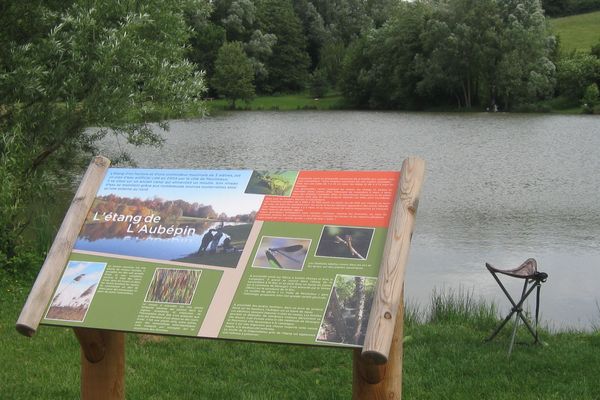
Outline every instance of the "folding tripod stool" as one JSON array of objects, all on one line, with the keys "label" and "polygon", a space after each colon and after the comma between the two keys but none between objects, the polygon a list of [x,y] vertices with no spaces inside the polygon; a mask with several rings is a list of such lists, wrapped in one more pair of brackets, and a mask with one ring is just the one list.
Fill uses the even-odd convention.
[{"label": "folding tripod stool", "polygon": [[[515,323],[509,348],[508,354],[510,358],[514,343],[519,320],[522,320],[534,339],[534,344],[539,343],[538,328],[541,283],[545,282],[548,278],[548,274],[543,272],[537,271],[537,264],[534,258],[529,258],[517,268],[505,270],[499,269],[492,266],[486,262],[486,267],[492,275],[512,305],[511,311],[490,336],[486,341],[491,341],[515,314]],[[520,279],[524,279],[524,284],[520,299],[516,303],[512,298],[496,274],[501,274]],[[523,304],[528,297],[536,289],[535,329],[532,328],[529,322],[523,313]]]}]

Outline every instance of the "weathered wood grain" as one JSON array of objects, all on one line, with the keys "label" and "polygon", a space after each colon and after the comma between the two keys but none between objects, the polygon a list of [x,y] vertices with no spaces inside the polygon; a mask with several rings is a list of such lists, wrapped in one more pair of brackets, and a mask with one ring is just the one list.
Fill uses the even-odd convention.
[{"label": "weathered wood grain", "polygon": [[380,365],[374,363],[372,359],[362,357],[360,349],[355,350],[353,358],[353,400],[400,400],[402,391],[403,339],[403,309],[402,291],[396,321],[387,363]]},{"label": "weathered wood grain", "polygon": [[32,336],[37,329],[67,261],[99,187],[111,162],[106,158],[98,156],[93,158],[84,176],[72,202],[62,223],[29,295],[16,324],[17,331],[26,336]]},{"label": "weathered wood grain", "polygon": [[[125,400],[125,333],[116,331],[98,330],[90,332],[94,330],[90,330],[81,335],[86,343],[82,346],[81,355],[81,400]],[[88,358],[89,354],[89,350],[96,348],[103,348],[104,352],[103,356],[99,361],[91,362]],[[76,336],[80,339],[80,334]]]},{"label": "weathered wood grain", "polygon": [[80,344],[82,351],[89,363],[97,363],[103,359],[106,351],[106,349],[102,335],[100,330],[88,328],[73,328],[74,332]]},{"label": "weathered wood grain", "polygon": [[385,364],[388,359],[402,297],[404,279],[406,266],[424,174],[425,165],[423,160],[410,157],[403,162],[397,196],[390,222],[374,299],[372,306],[361,357],[368,359],[375,364]]}]

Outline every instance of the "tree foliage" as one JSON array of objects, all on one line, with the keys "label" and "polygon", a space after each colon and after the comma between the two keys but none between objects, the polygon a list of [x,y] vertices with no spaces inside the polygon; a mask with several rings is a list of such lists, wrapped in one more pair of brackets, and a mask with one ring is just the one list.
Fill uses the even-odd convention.
[{"label": "tree foliage", "polygon": [[306,51],[306,38],[303,34],[301,23],[294,11],[291,1],[287,0],[262,0],[259,4],[259,26],[262,32],[268,32],[275,35],[277,40],[272,47],[272,53],[265,62],[269,73],[268,81],[259,81],[260,88],[266,92],[282,92],[299,90],[305,86],[308,77],[309,57]]},{"label": "tree foliage", "polygon": [[400,4],[393,16],[378,29],[372,31],[348,50],[344,66],[342,90],[356,103],[373,107],[395,108],[412,108],[424,104],[449,104],[453,102],[460,107],[470,108],[476,105],[493,106],[500,102],[506,109],[515,104],[523,104],[551,96],[554,88],[554,65],[549,58],[555,46],[553,38],[548,34],[543,13],[537,0],[440,0],[433,2],[417,2]]},{"label": "tree foliage", "polygon": [[252,64],[246,55],[240,42],[228,42],[223,45],[219,51],[215,64],[215,74],[211,82],[218,92],[231,102],[231,107],[234,108],[236,100],[241,99],[246,101],[250,99],[254,96],[255,90],[253,82],[254,73]]},{"label": "tree foliage", "polygon": [[[202,75],[183,57],[190,32],[183,14],[194,14],[204,9],[203,3],[192,0],[162,0],[110,2],[75,1],[65,2],[4,2],[0,20],[0,37],[3,43],[0,65],[0,178],[2,185],[0,200],[0,264],[9,265],[19,251],[24,231],[44,209],[35,207],[46,201],[52,185],[70,179],[70,172],[81,159],[80,155],[93,151],[98,140],[109,134],[114,134],[135,145],[159,145],[163,139],[149,124],[158,109],[173,113],[181,113],[191,109],[200,114],[202,105],[200,98],[205,89]],[[92,134],[85,131],[91,126],[103,127]]]},{"label": "tree foliage", "polygon": [[580,100],[583,96],[586,88],[595,83],[600,84],[600,59],[590,54],[580,53],[575,53],[562,59],[557,66],[557,77],[558,83],[557,88],[559,93],[572,100]]},{"label": "tree foliage", "polygon": [[542,0],[542,6],[548,16],[555,17],[571,15],[584,13],[596,10],[600,10],[600,0]]}]

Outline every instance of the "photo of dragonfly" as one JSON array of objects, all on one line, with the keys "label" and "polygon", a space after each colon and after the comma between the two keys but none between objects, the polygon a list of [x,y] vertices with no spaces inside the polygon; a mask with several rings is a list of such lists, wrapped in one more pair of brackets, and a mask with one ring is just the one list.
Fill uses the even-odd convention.
[{"label": "photo of dragonfly", "polygon": [[297,238],[275,237],[264,236],[261,241],[253,263],[253,267],[289,270],[294,270],[298,271],[302,270],[307,256],[311,241],[310,239]]}]

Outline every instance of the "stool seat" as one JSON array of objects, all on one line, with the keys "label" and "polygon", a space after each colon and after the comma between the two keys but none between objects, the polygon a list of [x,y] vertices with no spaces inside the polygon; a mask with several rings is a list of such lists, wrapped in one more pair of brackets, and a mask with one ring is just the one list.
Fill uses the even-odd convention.
[{"label": "stool seat", "polygon": [[[520,266],[510,269],[502,269],[494,267],[488,263],[484,264],[512,305],[510,312],[487,339],[487,341],[491,341],[509,321],[516,314],[512,336],[508,352],[509,358],[512,351],[519,321],[523,322],[534,339],[534,343],[541,343],[539,339],[538,333],[540,294],[541,283],[547,280],[548,274],[537,270],[537,263],[535,259],[529,258],[523,262]],[[524,283],[520,298],[516,302],[507,290],[497,274],[501,274],[507,276],[524,280]],[[523,305],[525,301],[534,290],[536,291],[535,326],[535,330],[530,324],[523,312]]]},{"label": "stool seat", "polygon": [[520,266],[512,269],[500,269],[495,267],[488,263],[485,264],[487,269],[491,272],[498,273],[517,278],[524,279],[530,279],[545,282],[548,276],[547,274],[543,272],[537,271],[537,263],[535,259],[529,258],[523,262]]}]

